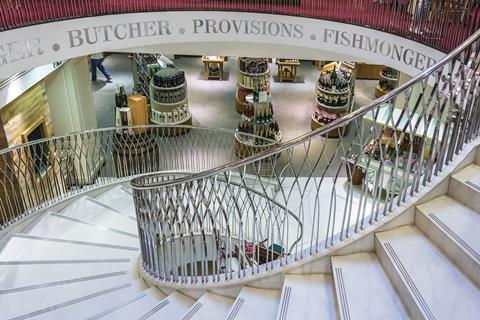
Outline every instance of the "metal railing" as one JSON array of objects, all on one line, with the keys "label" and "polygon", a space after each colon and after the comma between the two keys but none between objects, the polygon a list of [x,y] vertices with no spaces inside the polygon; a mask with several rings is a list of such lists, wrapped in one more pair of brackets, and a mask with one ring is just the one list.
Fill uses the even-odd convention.
[{"label": "metal railing", "polygon": [[[380,220],[417,193],[442,171],[468,143],[477,138],[480,132],[480,59],[479,48],[480,30],[440,62],[381,98],[318,130],[244,159],[192,175],[176,176],[152,175],[133,179],[132,186],[139,224],[143,271],[157,280],[187,283],[209,283],[241,278],[288,265],[318,253],[333,245],[341,242]],[[206,236],[198,233],[208,230]],[[328,136],[340,136],[334,140]],[[208,222],[207,229],[201,227]]]},{"label": "metal railing", "polygon": [[93,16],[136,12],[201,10],[212,11],[240,11],[279,14],[323,19],[359,25],[399,35],[436,48],[445,52],[449,52],[456,47],[470,35],[477,30],[480,25],[480,7],[472,0],[462,0],[441,1],[433,0],[416,1],[402,0],[335,0],[253,0],[249,1],[221,0],[169,0],[163,1],[149,0],[145,1],[133,0],[128,1],[120,0],[99,1],[89,0],[78,1],[56,0],[5,0],[0,2],[0,31],[47,22]]},{"label": "metal railing", "polygon": [[43,208],[86,192],[124,181],[128,181],[137,176],[157,172],[178,172],[189,173],[202,172],[237,160],[234,152],[243,146],[235,146],[233,138],[236,132],[230,130],[184,126],[166,127],[152,125],[131,127],[98,129],[57,137],[45,139],[6,149],[0,150],[0,231]]}]

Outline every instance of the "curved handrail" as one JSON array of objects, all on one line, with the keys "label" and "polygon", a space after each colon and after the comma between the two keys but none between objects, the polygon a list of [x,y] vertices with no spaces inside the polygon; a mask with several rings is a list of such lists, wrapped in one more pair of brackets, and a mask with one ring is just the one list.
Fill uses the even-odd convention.
[{"label": "curved handrail", "polygon": [[[250,1],[192,0],[166,1],[126,1],[117,0],[109,1],[108,5],[100,5],[94,1],[66,2],[54,4],[48,0],[26,1],[10,0],[0,2],[0,29],[6,30],[35,24],[68,19],[113,14],[160,11],[230,11],[267,13],[316,18],[353,24],[367,27],[396,34],[439,49],[446,52],[454,48],[480,25],[480,12],[478,6],[468,1],[466,7],[453,8],[449,6],[439,7],[435,4],[424,6],[415,6],[414,2],[396,5],[396,2],[376,3],[370,0],[342,0],[332,1],[326,0]],[[351,14],[352,7],[355,13]]]},{"label": "curved handrail", "polygon": [[[138,203],[137,212],[144,211],[164,216],[172,212],[182,212],[183,201],[178,201],[174,194],[189,194],[194,190],[196,201],[215,206],[213,199],[223,195],[222,190],[215,190],[217,178],[237,173],[246,199],[259,191],[264,197],[269,195],[266,184],[274,180],[278,189],[271,197],[280,205],[293,211],[303,225],[301,240],[292,247],[288,257],[276,256],[277,262],[267,261],[267,268],[253,267],[245,268],[234,273],[234,277],[241,278],[270,269],[282,270],[282,266],[303,259],[347,238],[387,215],[426,185],[469,143],[480,135],[480,29],[470,38],[440,61],[414,78],[384,96],[336,121],[326,125],[322,128],[237,161],[187,176],[161,181],[154,174],[132,179],[131,184],[136,199],[149,199]],[[203,281],[229,281],[228,274],[219,273],[210,278],[202,273]],[[144,268],[150,276],[161,280],[172,279],[167,275],[158,275],[148,267],[148,262],[144,261]],[[287,228],[277,237],[298,236],[298,231]],[[255,192],[246,188],[247,172],[254,180]],[[242,215],[242,208],[234,206],[229,209],[234,215]],[[164,201],[169,203],[169,208],[148,206]],[[253,234],[252,243],[260,243],[264,240]],[[197,192],[203,185],[211,185],[207,192]],[[222,233],[220,238],[229,240],[228,233]],[[248,253],[247,248],[240,248],[242,256]],[[275,239],[266,239],[271,246],[275,244]],[[339,137],[335,140],[328,140],[329,136]],[[192,281],[182,274],[184,281]],[[198,213],[192,212],[193,217]]]}]

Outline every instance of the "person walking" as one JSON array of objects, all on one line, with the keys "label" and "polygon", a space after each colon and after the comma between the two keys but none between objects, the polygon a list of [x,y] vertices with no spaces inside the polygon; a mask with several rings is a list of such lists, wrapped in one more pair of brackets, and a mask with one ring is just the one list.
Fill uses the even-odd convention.
[{"label": "person walking", "polygon": [[90,55],[91,65],[91,77],[92,81],[96,81],[97,79],[97,68],[99,69],[102,74],[106,77],[107,81],[108,82],[112,82],[112,78],[103,65],[103,62],[104,58],[102,54],[103,53],[98,53]]}]

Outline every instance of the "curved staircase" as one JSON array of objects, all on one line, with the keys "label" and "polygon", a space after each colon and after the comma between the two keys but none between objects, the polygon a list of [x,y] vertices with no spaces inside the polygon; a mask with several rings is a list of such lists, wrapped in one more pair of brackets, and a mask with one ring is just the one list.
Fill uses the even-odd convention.
[{"label": "curved staircase", "polygon": [[450,176],[448,193],[416,206],[415,223],[374,234],[375,252],[363,252],[331,258],[331,274],[288,274],[284,276],[283,288],[267,288],[242,287],[237,295],[224,296],[211,292],[204,292],[197,300],[178,291],[163,292],[139,279],[136,269],[139,250],[135,212],[131,189],[118,185],[94,197],[82,196],[56,212],[51,211],[29,221],[13,234],[7,234],[0,242],[0,319],[182,319],[186,320],[295,319],[476,319],[480,313],[480,214],[480,162],[473,163]]}]

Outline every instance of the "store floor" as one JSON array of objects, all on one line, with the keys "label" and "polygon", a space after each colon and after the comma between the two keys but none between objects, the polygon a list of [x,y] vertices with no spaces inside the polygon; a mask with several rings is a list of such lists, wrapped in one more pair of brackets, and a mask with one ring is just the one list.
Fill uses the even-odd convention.
[{"label": "store floor", "polygon": [[[182,57],[174,61],[177,67],[186,72],[188,91],[189,107],[193,117],[193,123],[198,126],[224,128],[236,130],[241,116],[235,110],[235,97],[237,82],[237,58],[230,58],[225,64],[225,81],[212,80],[204,81],[202,74],[203,66],[199,57]],[[315,87],[319,74],[318,68],[310,62],[304,60],[298,72],[299,78],[296,83],[279,83],[276,78],[277,69],[275,65],[270,65],[272,76],[271,90],[274,111],[283,134],[283,142],[290,140],[311,131],[311,117],[313,112],[315,97]],[[311,173],[311,166],[321,154],[321,161],[315,171],[315,175],[322,175],[325,170],[328,177],[346,176],[345,168],[340,168],[341,159],[357,134],[353,124],[348,135],[344,136],[340,145],[338,139],[326,139],[318,136],[310,142],[297,146],[293,152],[282,154],[278,161],[278,165],[282,167],[289,167],[290,175],[298,175],[306,176]],[[110,127],[114,125],[114,96],[117,85],[124,85],[129,95],[133,86],[132,63],[126,54],[112,54],[105,59],[104,65],[113,77],[113,83],[107,83],[103,81],[92,83],[99,127]],[[374,99],[374,91],[377,81],[367,80],[356,80],[355,103],[356,108],[365,105]],[[303,164],[307,151],[309,158],[310,165]]]},{"label": "store floor", "polygon": [[[225,81],[214,80],[204,81],[202,75],[203,66],[199,57],[181,57],[174,61],[177,67],[186,72],[188,89],[189,107],[193,116],[194,125],[206,127],[215,127],[231,129],[236,129],[241,116],[235,111],[235,98],[237,75],[237,58],[231,58],[225,64]],[[304,61],[299,69],[299,78],[298,83],[279,83],[276,79],[277,67],[271,63],[272,82],[271,88],[274,110],[284,137],[282,141],[287,141],[310,131],[310,123],[314,105],[315,95],[315,86],[318,79],[319,71],[311,62]],[[132,65],[126,54],[112,54],[105,59],[104,65],[113,78],[113,84],[102,81],[103,75],[99,74],[99,81],[91,84],[94,92],[94,100],[97,112],[98,127],[110,127],[114,125],[114,96],[117,85],[124,85],[128,94],[132,92],[133,84]],[[356,80],[356,107],[362,106],[374,99],[374,88],[378,81]]]}]

